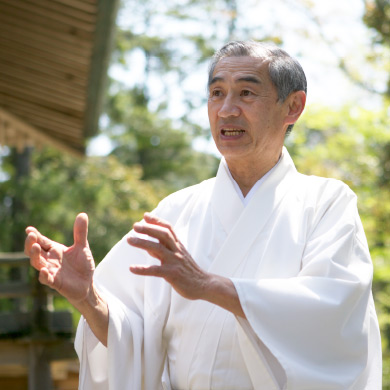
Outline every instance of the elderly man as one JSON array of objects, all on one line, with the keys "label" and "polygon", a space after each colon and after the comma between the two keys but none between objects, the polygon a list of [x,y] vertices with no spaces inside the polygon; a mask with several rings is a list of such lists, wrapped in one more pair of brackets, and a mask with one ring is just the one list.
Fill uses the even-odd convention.
[{"label": "elderly man", "polygon": [[210,66],[208,111],[212,136],[223,157],[216,177],[168,196],[113,248],[96,270],[87,239],[87,215],[77,215],[74,228],[74,245],[69,248],[43,237],[35,228],[27,227],[26,251],[34,267],[39,270],[41,282],[57,290],[82,313],[75,342],[80,361],[80,388],[99,390],[214,389],[381,390],[381,354],[379,330],[371,293],[372,265],[363,229],[357,212],[356,197],[346,185],[336,180],[305,176],[297,172],[287,150],[283,146],[285,136],[302,113],[306,98],[306,79],[300,64],[281,49],[259,43],[231,42],[216,53]]}]

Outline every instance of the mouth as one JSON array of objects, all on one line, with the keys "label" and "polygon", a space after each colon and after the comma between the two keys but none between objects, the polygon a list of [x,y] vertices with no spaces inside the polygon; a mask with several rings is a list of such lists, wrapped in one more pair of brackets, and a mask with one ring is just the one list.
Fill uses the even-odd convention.
[{"label": "mouth", "polygon": [[237,128],[224,128],[222,129],[221,130],[221,134],[226,137],[235,137],[241,135],[245,133],[245,130]]}]

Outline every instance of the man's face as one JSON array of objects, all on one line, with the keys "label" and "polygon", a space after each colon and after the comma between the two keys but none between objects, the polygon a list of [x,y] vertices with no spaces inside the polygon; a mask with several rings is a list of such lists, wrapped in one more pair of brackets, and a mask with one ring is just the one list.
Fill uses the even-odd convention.
[{"label": "man's face", "polygon": [[268,71],[268,63],[259,58],[245,57],[227,57],[220,60],[215,68],[209,89],[208,112],[212,135],[219,151],[228,161],[244,163],[249,163],[269,157],[278,160],[283,145],[286,127],[285,118],[288,111],[288,104],[278,102],[277,91],[270,78]]}]

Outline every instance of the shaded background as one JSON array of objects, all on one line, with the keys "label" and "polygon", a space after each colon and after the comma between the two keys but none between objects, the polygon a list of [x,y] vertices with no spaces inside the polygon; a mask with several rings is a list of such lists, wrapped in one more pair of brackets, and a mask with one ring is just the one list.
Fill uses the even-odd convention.
[{"label": "shaded background", "polygon": [[[77,0],[0,0],[0,149],[0,252],[11,253],[23,250],[24,228],[28,225],[38,226],[44,234],[68,245],[72,244],[72,225],[76,214],[83,210],[90,215],[90,244],[97,263],[145,212],[153,208],[161,198],[171,192],[213,176],[218,166],[218,154],[210,141],[206,105],[207,62],[214,51],[230,39],[271,41],[285,49],[302,63],[308,77],[308,101],[306,111],[285,143],[301,173],[338,178],[347,183],[358,195],[360,212],[368,239],[375,268],[373,289],[382,333],[384,365],[384,389],[390,389],[390,287],[390,196],[390,2],[386,0],[351,0],[347,2],[312,0],[241,0],[217,0],[121,1],[116,19],[115,1]],[[61,370],[51,363],[52,374],[67,378],[78,369],[69,361]],[[59,297],[53,297],[47,307],[49,311],[71,310]],[[2,299],[0,307],[4,313],[15,311],[15,300]],[[28,368],[6,367],[0,374],[15,372],[26,379]],[[0,284],[11,278],[9,266],[0,267]],[[3,341],[27,336],[3,332]],[[30,300],[20,310],[31,311],[34,305]],[[74,325],[78,319],[77,313],[73,313]],[[19,43],[22,54],[15,53]],[[52,387],[61,388],[58,381]]]}]

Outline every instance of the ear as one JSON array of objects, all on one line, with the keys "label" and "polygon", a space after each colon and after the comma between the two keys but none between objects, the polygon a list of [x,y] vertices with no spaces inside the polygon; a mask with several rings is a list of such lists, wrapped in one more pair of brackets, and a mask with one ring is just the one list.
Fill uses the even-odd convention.
[{"label": "ear", "polygon": [[304,91],[298,91],[290,94],[290,95],[287,99],[286,103],[288,104],[287,109],[287,114],[285,117],[285,125],[290,125],[295,123],[298,119],[302,113],[304,109],[306,101],[306,95]]}]

